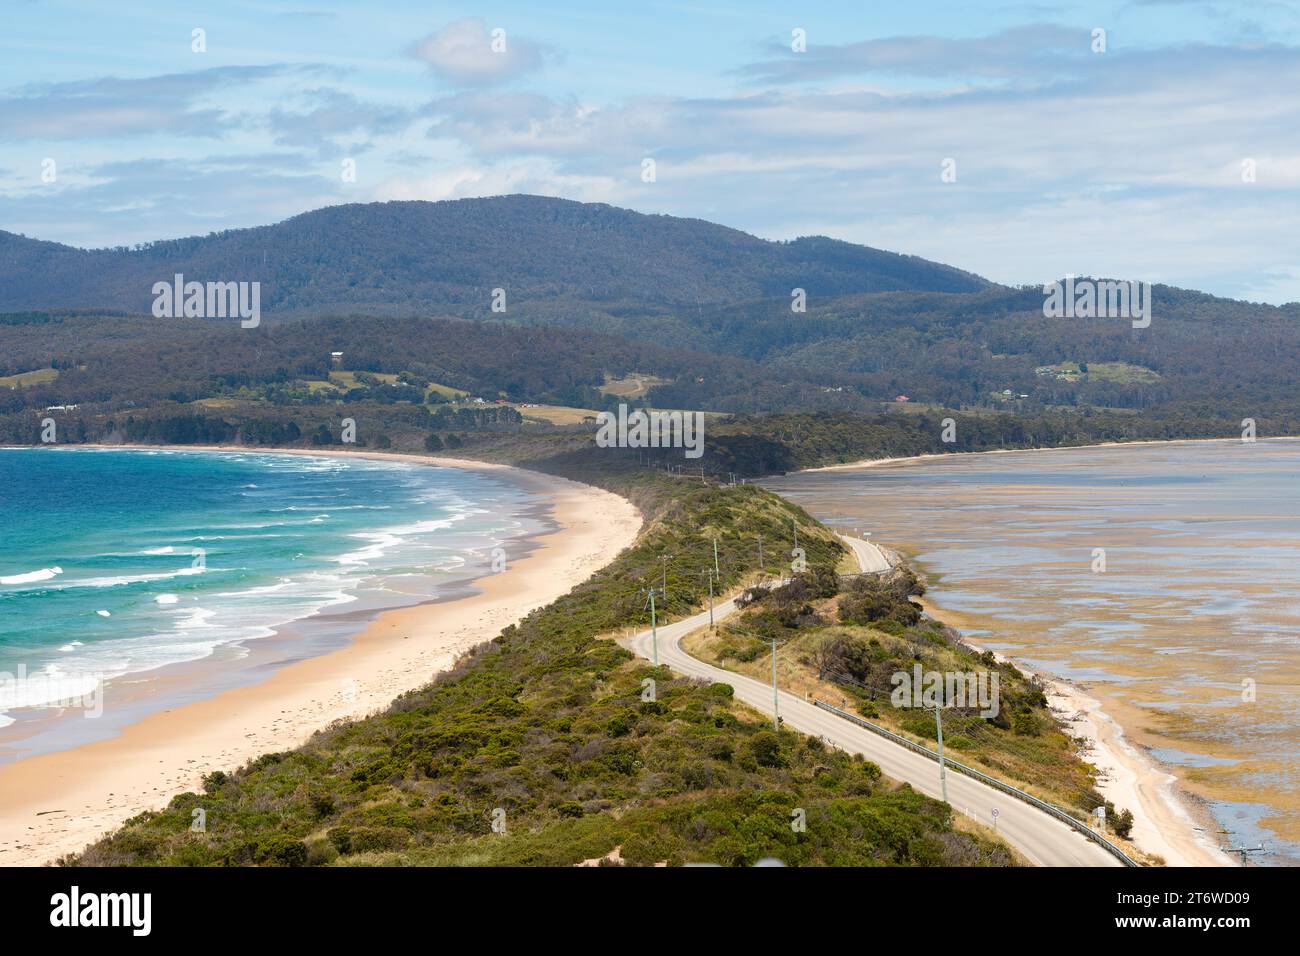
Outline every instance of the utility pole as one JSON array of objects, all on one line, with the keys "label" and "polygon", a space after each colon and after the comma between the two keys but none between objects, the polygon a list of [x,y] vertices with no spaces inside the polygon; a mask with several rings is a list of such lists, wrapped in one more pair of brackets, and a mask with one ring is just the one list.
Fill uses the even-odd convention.
[{"label": "utility pole", "polygon": [[648,600],[652,621],[652,634],[653,662],[656,667],[659,663],[657,645],[657,620],[655,602],[654,602],[656,590],[653,587],[648,590]]},{"label": "utility pole", "polygon": [[758,545],[759,565],[760,575],[765,574],[761,533],[758,537]]},{"label": "utility pole", "polygon": [[772,672],[773,694],[773,708],[774,728],[778,733],[780,729],[780,720],[778,710],[777,662],[777,647],[776,638],[772,639]]},{"label": "utility pole", "polygon": [[720,572],[718,568],[718,560],[717,539],[716,536],[713,540],[714,568],[714,573],[720,578]]},{"label": "utility pole", "polygon": [[713,572],[706,569],[702,572],[708,576],[709,588],[709,628],[711,632],[714,628],[714,605]]},{"label": "utility pole", "polygon": [[797,520],[792,517],[793,541],[793,547],[797,550],[798,546],[797,535]]},{"label": "utility pole", "polygon": [[946,780],[946,768],[944,755],[940,704],[936,700],[935,711],[937,732],[941,787],[942,791],[942,798],[945,803],[948,803],[948,794]]}]

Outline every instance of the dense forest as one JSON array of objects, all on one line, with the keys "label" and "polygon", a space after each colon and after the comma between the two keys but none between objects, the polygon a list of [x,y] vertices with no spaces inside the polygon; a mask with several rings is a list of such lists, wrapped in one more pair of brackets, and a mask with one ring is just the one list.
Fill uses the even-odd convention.
[{"label": "dense forest", "polygon": [[82,250],[0,231],[0,311],[57,308],[119,309],[146,314],[152,301],[151,285],[180,273],[195,281],[260,281],[262,309],[271,316],[336,309],[411,314],[455,307],[488,317],[494,288],[507,289],[507,311],[516,303],[595,303],[594,311],[617,311],[622,303],[693,306],[771,296],[789,297],[793,287],[809,287],[826,295],[903,289],[969,291],[988,285],[980,278],[934,262],[819,237],[778,244],[712,223],[537,196],[516,196],[439,202],[394,202],[326,207],[274,225],[117,249]]}]

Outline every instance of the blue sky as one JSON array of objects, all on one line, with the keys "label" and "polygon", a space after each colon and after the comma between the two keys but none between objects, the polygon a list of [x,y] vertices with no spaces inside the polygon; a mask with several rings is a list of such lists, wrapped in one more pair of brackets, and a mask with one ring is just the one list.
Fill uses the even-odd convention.
[{"label": "blue sky", "polygon": [[[944,261],[1006,283],[1040,283],[1069,272],[1159,281],[1270,303],[1300,300],[1300,3],[1141,0],[1110,4],[659,2],[620,3],[184,2],[4,0],[0,49],[0,229],[81,246],[117,245],[264,224],[331,203],[538,193],[713,220],[774,239],[817,233]],[[806,31],[806,53],[790,49],[795,28]],[[505,53],[491,51],[492,30],[505,30]],[[656,160],[655,182],[641,181],[645,158]],[[193,51],[193,30],[203,29],[206,52]],[[1105,29],[1105,52],[1093,50],[1096,28]],[[343,179],[344,161],[355,163],[355,182]],[[955,182],[940,175],[951,158]]]}]

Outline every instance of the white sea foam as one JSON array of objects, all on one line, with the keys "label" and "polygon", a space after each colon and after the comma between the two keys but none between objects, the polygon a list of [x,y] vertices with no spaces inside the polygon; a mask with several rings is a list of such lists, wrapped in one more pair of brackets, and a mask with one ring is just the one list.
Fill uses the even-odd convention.
[{"label": "white sea foam", "polygon": [[216,626],[209,623],[211,618],[217,615],[216,611],[199,607],[190,612],[175,625],[176,629],[181,630]]},{"label": "white sea foam", "polygon": [[50,580],[64,572],[61,567],[56,566],[10,576],[0,576],[0,584],[7,585],[17,585],[35,583]]},{"label": "white sea foam", "polygon": [[[305,479],[293,490],[306,491],[308,480],[336,481],[331,475],[351,470],[374,472],[415,470],[415,466],[340,464],[331,459],[299,459],[287,462],[280,456],[253,456],[276,474],[262,483],[261,494],[297,516],[274,517],[254,503],[238,506],[248,510],[212,516],[227,523],[168,526],[123,541],[122,553],[96,556],[120,559],[185,555],[191,546],[212,541],[263,541],[303,538],[295,561],[307,560],[307,569],[294,563],[280,569],[284,577],[256,577],[219,591],[197,588],[181,593],[152,593],[149,605],[115,608],[113,626],[133,636],[89,642],[71,641],[49,647],[67,667],[64,673],[95,674],[109,680],[211,656],[220,647],[224,654],[239,653],[245,644],[274,634],[282,626],[359,600],[364,593],[381,589],[386,576],[407,573],[411,567],[448,573],[475,562],[490,530],[476,526],[497,524],[514,505],[507,495],[498,503],[494,488],[488,491],[486,508],[451,490],[429,488],[428,482],[411,482],[415,493],[397,492],[398,476],[371,475],[363,485],[333,494],[283,495],[297,474],[322,473],[322,479]],[[324,568],[308,570],[323,558],[317,538],[337,543],[345,536],[307,529],[332,516],[346,528],[365,511],[395,510],[401,515],[435,512],[437,519],[413,520],[375,529],[358,529],[349,536],[356,544]],[[205,569],[186,567],[166,572],[145,572],[149,564],[140,560],[141,567],[122,567],[123,574],[106,574],[100,565],[98,576],[41,585],[48,590],[111,588],[129,584],[150,584],[202,574]],[[225,574],[240,582],[247,545],[234,544]],[[385,481],[384,495],[400,494],[402,503],[364,503],[379,479]],[[446,531],[472,515],[497,514],[486,522],[471,521],[462,532]],[[0,698],[0,708],[35,705],[30,700],[18,701]],[[0,712],[0,727],[12,721]],[[80,612],[101,614],[92,605]],[[288,558],[295,548],[276,552]],[[41,584],[24,576],[23,584]],[[161,546],[159,538],[175,543]]]},{"label": "white sea foam", "polygon": [[84,588],[108,588],[140,583],[147,583],[197,575],[205,573],[211,569],[199,567],[186,567],[175,571],[150,574],[126,575],[71,580],[50,585],[51,590],[64,590]]}]

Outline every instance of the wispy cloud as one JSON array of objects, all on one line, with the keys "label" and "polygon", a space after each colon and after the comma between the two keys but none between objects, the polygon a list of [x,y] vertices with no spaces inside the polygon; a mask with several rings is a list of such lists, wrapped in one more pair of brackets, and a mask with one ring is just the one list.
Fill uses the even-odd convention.
[{"label": "wispy cloud", "polygon": [[223,108],[200,104],[201,100],[227,88],[253,83],[284,74],[290,68],[282,66],[225,66],[197,71],[127,79],[112,77],[57,83],[31,84],[0,96],[0,140],[109,138],[176,133],[199,137],[218,137],[238,123]]},{"label": "wispy cloud", "polygon": [[369,138],[399,133],[417,119],[421,113],[416,110],[364,102],[345,92],[328,87],[306,91],[299,96],[305,107],[297,110],[275,106],[268,112],[267,121],[278,146],[311,148],[323,157],[334,157],[345,153],[354,154],[370,147]]},{"label": "wispy cloud", "polygon": [[769,44],[770,58],[741,66],[736,73],[767,84],[804,83],[851,76],[893,76],[958,79],[981,78],[1008,81],[1048,75],[1059,78],[1085,68],[1093,56],[1090,31],[1037,23],[1008,29],[990,36],[974,38],[950,38],[938,36],[907,36],[880,38],[842,44],[822,43],[810,37],[805,51],[796,53],[787,45]]}]

